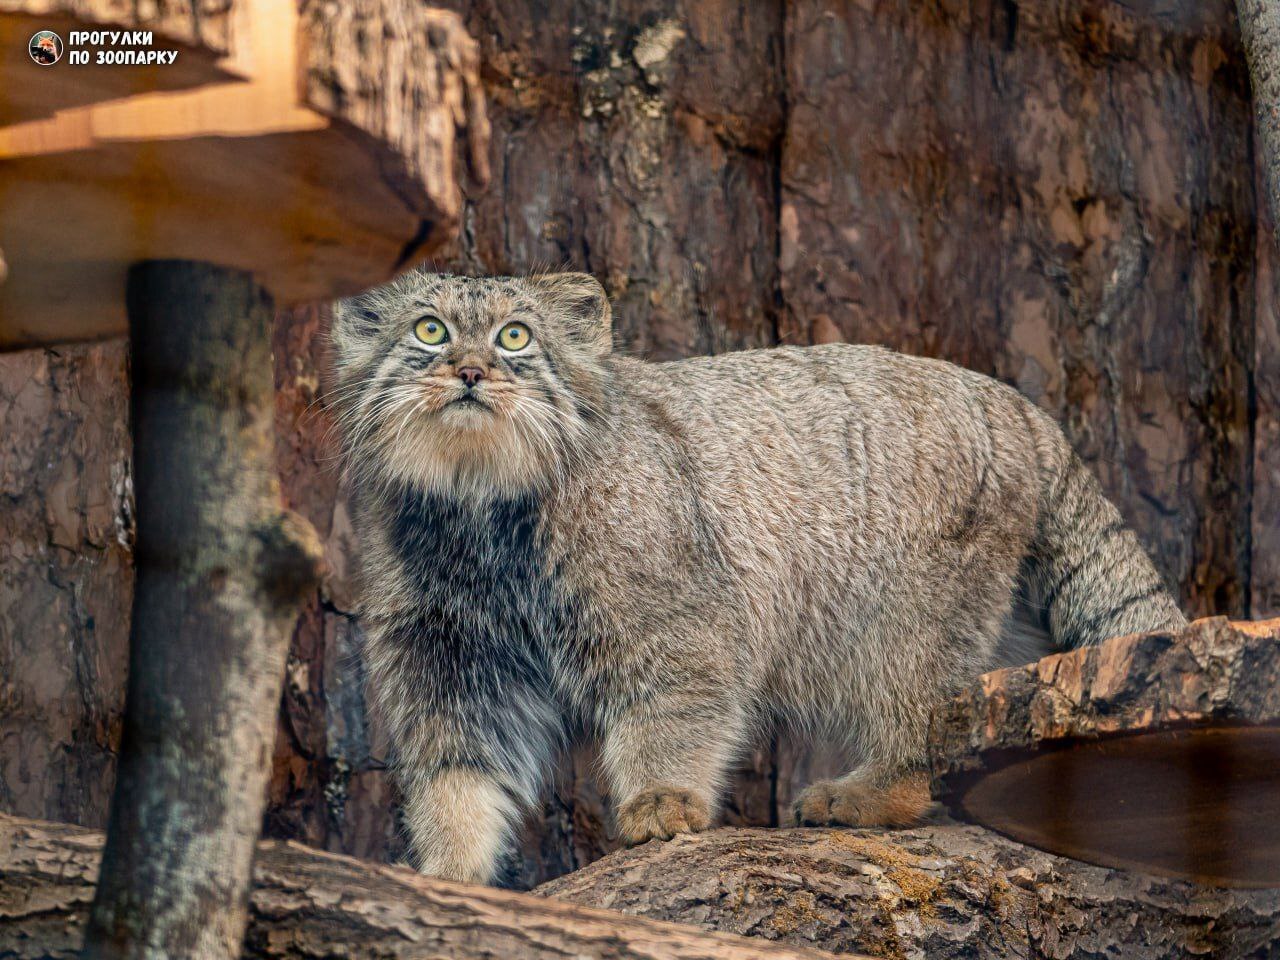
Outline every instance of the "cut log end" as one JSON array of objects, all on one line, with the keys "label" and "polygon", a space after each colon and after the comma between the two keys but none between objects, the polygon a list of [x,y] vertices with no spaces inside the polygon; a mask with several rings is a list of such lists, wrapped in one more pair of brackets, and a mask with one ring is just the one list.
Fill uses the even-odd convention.
[{"label": "cut log end", "polygon": [[1181,632],[1133,635],[986,675],[934,714],[930,737],[934,793],[957,816],[1045,849],[1092,862],[1193,879],[1203,884],[1250,887],[1280,887],[1280,620],[1236,624],[1219,617],[1198,621]]}]

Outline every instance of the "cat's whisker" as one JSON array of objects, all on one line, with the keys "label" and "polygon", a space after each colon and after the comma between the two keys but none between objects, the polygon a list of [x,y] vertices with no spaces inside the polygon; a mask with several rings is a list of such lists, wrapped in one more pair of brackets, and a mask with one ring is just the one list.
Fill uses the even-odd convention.
[{"label": "cat's whisker", "polygon": [[385,421],[399,406],[418,395],[419,391],[413,391],[406,388],[401,388],[395,391],[386,391],[382,396],[371,401],[353,422],[346,425],[354,437],[364,438],[366,431],[376,430],[378,424]]}]

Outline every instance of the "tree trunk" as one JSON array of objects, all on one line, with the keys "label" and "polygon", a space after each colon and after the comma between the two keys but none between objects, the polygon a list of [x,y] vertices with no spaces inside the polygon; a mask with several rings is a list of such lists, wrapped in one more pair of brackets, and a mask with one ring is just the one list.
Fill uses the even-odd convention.
[{"label": "tree trunk", "polygon": [[[255,960],[317,960],[341,956],[345,960],[423,960],[446,957],[452,960],[490,960],[494,957],[545,960],[820,960],[828,954],[728,936],[509,892],[430,880],[404,868],[375,865],[275,840],[258,845],[244,955]],[[73,826],[0,817],[0,957],[22,960],[60,960],[76,956],[97,869],[102,835]],[[210,954],[182,951],[170,956],[203,960]]]},{"label": "tree trunk", "polygon": [[104,870],[86,940],[87,958],[195,957],[210,960],[239,956],[250,864],[260,825],[289,634],[300,601],[317,581],[319,546],[309,524],[282,510],[274,463],[271,299],[248,275],[198,263],[163,261],[134,266],[127,290],[133,369],[132,421],[138,514],[137,573],[130,644],[130,673],[122,751],[104,858]]},{"label": "tree trunk", "polygon": [[538,888],[539,893],[587,905],[840,952],[859,951],[881,957],[999,960],[1010,958],[1122,957],[1126,960],[1181,960],[1192,955],[1225,960],[1270,957],[1280,941],[1280,891],[1228,891],[1088,865],[1023,846],[979,827],[947,824],[900,831],[848,830],[721,830],[620,852]]}]

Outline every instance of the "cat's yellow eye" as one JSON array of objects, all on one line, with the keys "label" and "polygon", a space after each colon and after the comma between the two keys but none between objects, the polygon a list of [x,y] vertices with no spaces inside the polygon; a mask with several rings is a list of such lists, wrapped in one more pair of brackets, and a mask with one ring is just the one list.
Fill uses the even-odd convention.
[{"label": "cat's yellow eye", "polygon": [[519,351],[528,345],[532,338],[531,332],[527,326],[517,321],[504,326],[499,332],[497,341],[500,346],[509,351]]},{"label": "cat's yellow eye", "polygon": [[423,343],[432,346],[440,345],[448,340],[448,330],[442,322],[434,318],[425,318],[418,321],[414,327],[414,335]]}]

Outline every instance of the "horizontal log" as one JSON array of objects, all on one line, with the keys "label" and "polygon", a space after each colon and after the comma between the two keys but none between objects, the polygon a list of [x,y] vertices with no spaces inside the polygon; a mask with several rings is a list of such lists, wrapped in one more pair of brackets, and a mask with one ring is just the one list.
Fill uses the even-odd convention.
[{"label": "horizontal log", "polygon": [[1280,937],[1280,891],[1224,890],[1093,866],[1048,854],[971,825],[938,824],[907,830],[720,830],[622,851],[536,889],[538,893],[581,904],[840,953],[855,951],[883,957],[1000,960],[1011,958],[1122,957],[1126,960],[1181,960],[1192,955],[1227,960],[1272,956]]},{"label": "horizontal log", "polygon": [[[271,841],[258,845],[244,957],[262,960],[315,960],[340,956],[347,960],[423,960],[446,957],[455,960],[595,958],[607,960],[831,960],[826,953],[778,945],[523,894],[431,880],[405,868],[371,864],[287,842]],[[74,826],[0,816],[0,957],[16,960],[58,960],[77,957],[103,848],[101,833]]]}]

